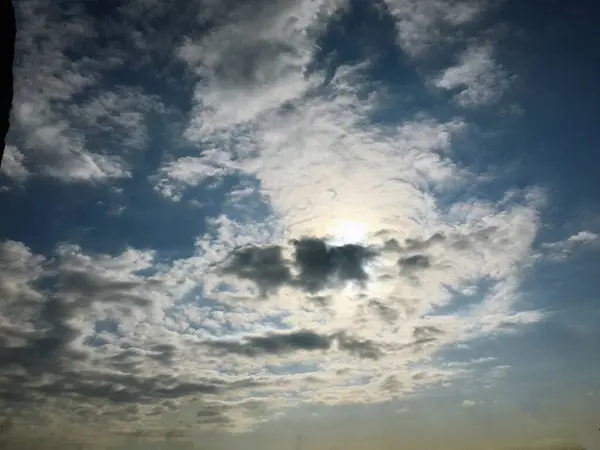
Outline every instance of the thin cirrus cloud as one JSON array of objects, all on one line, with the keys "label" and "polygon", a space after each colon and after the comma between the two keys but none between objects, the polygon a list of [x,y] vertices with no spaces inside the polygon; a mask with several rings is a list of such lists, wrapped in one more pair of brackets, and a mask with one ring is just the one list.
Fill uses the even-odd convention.
[{"label": "thin cirrus cloud", "polygon": [[[523,286],[541,259],[561,260],[598,240],[594,231],[577,232],[570,238],[539,243],[549,192],[535,183],[491,189],[491,174],[460,156],[481,126],[470,114],[499,106],[516,75],[496,54],[494,41],[477,39],[477,30],[489,3],[391,0],[372,5],[343,0],[255,2],[251,4],[209,1],[200,7],[138,0],[100,10],[85,6],[29,0],[16,6],[20,25],[12,128],[2,170],[5,199],[36,195],[29,186],[52,186],[69,196],[87,188],[103,194],[98,206],[120,203],[119,213],[59,216],[44,238],[37,238],[18,226],[0,242],[0,402],[21,430],[33,423],[57,427],[78,424],[72,438],[104,445],[135,441],[192,441],[198,432],[241,433],[275,423],[291,411],[408,401],[435,389],[483,383],[490,389],[503,381],[509,366],[488,355],[452,360],[452,353],[541,328],[552,313],[541,305],[523,301]],[[366,31],[349,44],[352,31],[339,27],[356,14],[371,27],[386,19],[385,43],[404,65],[380,67],[383,53],[371,52]],[[389,80],[397,68],[416,78],[424,100],[415,108],[388,93],[402,90],[402,83]],[[430,60],[446,49],[453,49],[443,68],[431,69]],[[179,236],[181,221],[194,222],[194,236]],[[138,246],[130,244],[132,224],[140,224],[133,237],[154,236]],[[464,407],[484,404],[469,391]]]},{"label": "thin cirrus cloud", "polygon": [[509,76],[505,68],[495,61],[493,54],[494,48],[490,45],[471,45],[459,57],[456,65],[446,69],[432,82],[435,86],[442,89],[454,91],[453,100],[458,105],[462,107],[474,107],[493,103],[500,99],[509,86],[514,76]]}]

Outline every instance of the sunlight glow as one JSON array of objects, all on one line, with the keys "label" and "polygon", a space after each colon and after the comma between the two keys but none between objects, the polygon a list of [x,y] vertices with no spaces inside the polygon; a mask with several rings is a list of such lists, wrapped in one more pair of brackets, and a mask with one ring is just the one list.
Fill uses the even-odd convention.
[{"label": "sunlight glow", "polygon": [[367,231],[365,225],[359,222],[353,221],[339,221],[331,225],[328,229],[328,233],[331,237],[331,243],[338,245],[358,243],[363,242],[367,236]]}]

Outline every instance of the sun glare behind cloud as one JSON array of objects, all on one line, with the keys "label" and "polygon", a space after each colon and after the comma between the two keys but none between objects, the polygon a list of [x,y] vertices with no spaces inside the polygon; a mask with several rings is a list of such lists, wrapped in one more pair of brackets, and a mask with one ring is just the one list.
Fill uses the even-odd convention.
[{"label": "sun glare behind cloud", "polygon": [[327,231],[330,238],[330,243],[334,245],[356,244],[357,243],[364,242],[367,236],[367,232],[366,227],[363,223],[355,221],[336,221],[328,227]]}]

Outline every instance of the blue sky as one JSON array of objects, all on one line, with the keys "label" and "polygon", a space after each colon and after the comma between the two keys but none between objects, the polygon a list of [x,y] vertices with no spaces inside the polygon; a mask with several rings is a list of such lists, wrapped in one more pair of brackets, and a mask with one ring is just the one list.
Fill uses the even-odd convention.
[{"label": "blue sky", "polygon": [[165,2],[138,0],[99,6],[92,2],[19,0],[15,92],[10,133],[0,175],[0,349],[2,410],[14,419],[13,440],[45,438],[51,430],[68,430],[60,439],[102,447],[158,446],[167,440],[183,449],[197,446],[271,448],[296,445],[319,448],[405,445],[413,448],[551,446],[572,438],[590,448],[596,447],[600,366],[594,356],[600,342],[597,263],[600,249],[600,202],[596,196],[599,78],[593,3],[414,0],[317,0]]}]

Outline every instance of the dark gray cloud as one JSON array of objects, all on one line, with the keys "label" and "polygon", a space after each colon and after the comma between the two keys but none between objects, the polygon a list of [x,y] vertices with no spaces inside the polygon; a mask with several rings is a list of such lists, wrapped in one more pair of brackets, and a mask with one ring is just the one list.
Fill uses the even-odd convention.
[{"label": "dark gray cloud", "polygon": [[264,336],[256,336],[248,337],[241,341],[221,341],[207,342],[206,345],[215,349],[227,352],[251,357],[263,354],[271,354],[278,355],[303,350],[309,351],[320,350],[328,350],[331,346],[333,340],[331,336],[326,336],[310,331],[302,330],[289,333],[275,333]]},{"label": "dark gray cloud", "polygon": [[413,336],[417,342],[418,341],[424,339],[432,338],[436,338],[443,334],[443,330],[433,326],[417,326],[413,331]]},{"label": "dark gray cloud", "polygon": [[[396,238],[392,237],[385,240],[381,248],[382,251],[389,252],[403,253],[408,252],[423,252],[436,244],[444,242],[447,237],[440,233],[436,233],[427,239],[417,239],[407,238],[402,245]],[[381,237],[389,236],[390,232],[385,230],[375,235]]]},{"label": "dark gray cloud", "polygon": [[390,238],[385,241],[381,248],[382,251],[387,252],[396,252],[398,253],[402,251],[402,247],[398,240],[394,238]]},{"label": "dark gray cloud", "polygon": [[384,321],[389,323],[393,323],[397,321],[399,314],[397,310],[387,305],[383,301],[372,299],[368,303],[368,307],[378,315]]},{"label": "dark gray cloud", "polygon": [[[328,288],[351,281],[361,284],[370,278],[364,266],[383,253],[397,253],[403,255],[396,261],[403,275],[409,275],[432,266],[431,257],[423,252],[435,245],[444,242],[449,238],[439,232],[426,239],[409,238],[401,242],[391,235],[389,229],[375,233],[375,237],[384,238],[383,244],[376,246],[366,246],[357,244],[331,245],[327,240],[316,237],[305,237],[291,242],[294,248],[292,261],[284,260],[279,247],[258,247],[244,249],[224,272],[236,274],[239,278],[253,280],[263,294],[289,283],[305,291],[313,294]],[[454,246],[475,245],[467,238],[461,238],[457,236],[451,240]],[[278,257],[270,260],[258,254],[271,252]],[[485,240],[488,231],[475,237],[475,241]],[[265,262],[261,268],[261,261]]]},{"label": "dark gray cloud", "polygon": [[292,278],[290,268],[287,266],[282,254],[282,248],[278,246],[257,247],[251,246],[237,251],[233,254],[231,260],[226,266],[223,271],[224,273],[233,274],[242,279],[249,280],[255,283],[259,289],[260,295],[264,297],[270,293],[275,291],[285,284],[290,283]]},{"label": "dark gray cloud", "polygon": [[198,418],[209,419],[213,419],[221,416],[222,412],[219,408],[212,406],[204,408],[198,411],[196,415]]},{"label": "dark gray cloud", "polygon": [[[431,268],[433,264],[431,256],[423,252],[435,245],[447,241],[449,245],[460,250],[470,248],[487,242],[494,228],[487,228],[467,237],[458,235],[448,237],[438,232],[426,239],[407,239],[401,243],[395,238],[390,237],[377,247],[349,244],[338,246],[329,244],[327,240],[315,237],[306,237],[292,241],[293,253],[290,259],[284,258],[284,249],[280,246],[249,246],[235,252],[222,270],[224,274],[232,274],[241,279],[249,280],[255,283],[263,297],[275,292],[281,287],[286,285],[295,286],[310,294],[316,294],[325,289],[342,285],[348,282],[364,283],[370,277],[364,267],[382,253],[397,253],[401,254],[397,261],[401,275],[414,276],[420,271]],[[376,303],[372,303],[369,307],[380,312],[385,320],[393,320],[394,312],[389,309],[385,311]],[[383,231],[375,235],[381,237],[390,236],[389,231]],[[385,281],[380,276],[379,281]]]},{"label": "dark gray cloud", "polygon": [[157,344],[150,348],[148,353],[147,353],[150,358],[154,359],[164,365],[168,365],[172,364],[177,354],[177,347],[171,344]]},{"label": "dark gray cloud", "polygon": [[[55,373],[60,371],[67,361],[84,359],[84,355],[77,351],[69,348],[69,344],[77,337],[77,333],[69,324],[69,320],[73,315],[73,309],[56,299],[50,298],[40,308],[38,317],[34,323],[35,329],[31,330],[23,329],[19,330],[4,326],[0,327],[0,368],[19,367],[31,376],[40,376],[46,373]],[[15,345],[10,343],[16,339],[20,344]]]},{"label": "dark gray cloud", "polygon": [[[126,315],[134,309],[149,305],[149,300],[143,296],[141,288],[145,286],[156,286],[156,283],[140,278],[132,278],[128,280],[117,280],[108,276],[102,276],[91,268],[74,269],[60,264],[55,270],[58,274],[52,277],[43,277],[29,282],[31,289],[41,289],[38,285],[43,284],[46,289],[39,292],[38,302],[28,322],[34,329],[0,326],[0,367],[19,366],[29,374],[41,375],[45,373],[58,373],[72,361],[85,359],[86,355],[80,351],[70,346],[82,333],[72,325],[72,321],[77,315],[85,314],[94,303],[117,303],[122,313]],[[165,346],[150,354],[156,357],[165,351]],[[6,284],[11,280],[4,280]]]},{"label": "dark gray cloud", "polygon": [[383,353],[376,343],[370,340],[352,337],[344,332],[333,333],[329,335],[323,335],[309,330],[301,330],[292,332],[274,333],[263,336],[251,336],[238,340],[221,340],[204,342],[204,345],[221,352],[251,357],[268,354],[275,355],[282,355],[298,351],[326,351],[330,349],[335,341],[337,341],[339,349],[362,359],[378,359]]},{"label": "dark gray cloud", "polygon": [[404,250],[414,252],[423,251],[429,248],[435,244],[445,241],[446,237],[440,233],[436,233],[429,238],[425,240],[417,239],[408,239],[405,241]]},{"label": "dark gray cloud", "polygon": [[344,333],[339,333],[337,337],[339,348],[349,353],[362,359],[377,359],[381,357],[383,353],[379,346],[371,340],[352,337]]},{"label": "dark gray cloud", "polygon": [[125,303],[133,304],[139,306],[146,306],[150,303],[148,299],[140,296],[135,293],[136,289],[145,286],[158,284],[157,282],[150,280],[138,278],[134,278],[127,280],[120,280],[104,276],[100,273],[86,269],[68,268],[62,267],[56,278],[56,291],[60,292],[64,298],[76,298],[76,302],[82,306],[86,306],[90,303],[99,299],[104,302]]},{"label": "dark gray cloud", "polygon": [[234,252],[230,259],[222,270],[223,274],[232,274],[241,279],[249,280],[255,283],[263,297],[276,291],[285,284],[295,286],[308,293],[316,293],[324,289],[352,281],[362,283],[369,279],[364,265],[377,256],[377,252],[371,248],[355,244],[350,244],[335,246],[320,238],[307,237],[292,241],[294,249],[292,260],[286,260],[283,256],[283,248],[279,246],[249,246]]},{"label": "dark gray cloud", "polygon": [[398,259],[397,263],[401,270],[401,273],[406,274],[412,274],[420,270],[427,269],[431,267],[431,261],[429,256],[420,254],[419,254],[406,257],[402,257]]},{"label": "dark gray cloud", "polygon": [[[250,378],[233,382],[218,378],[197,377],[192,380],[184,380],[173,375],[161,374],[138,374],[103,371],[74,371],[64,367],[62,371],[46,372],[44,378],[24,374],[6,373],[0,377],[0,402],[5,410],[25,411],[28,406],[50,404],[53,399],[68,399],[76,401],[73,407],[78,406],[82,418],[89,413],[93,416],[104,410],[115,418],[124,413],[127,418],[158,415],[165,411],[179,409],[175,401],[190,397],[201,398],[208,402],[214,401],[222,395],[246,388],[259,388],[263,383]],[[227,409],[219,408],[220,413],[215,411],[211,419],[207,419],[203,423],[217,423],[226,424],[228,420],[226,416]],[[153,409],[145,411],[138,408],[142,405],[156,405]]]},{"label": "dark gray cloud", "polygon": [[381,389],[388,392],[395,393],[400,392],[405,385],[400,381],[396,375],[389,375],[384,378],[381,383],[380,386]]},{"label": "dark gray cloud", "polygon": [[139,285],[139,282],[124,281],[111,283],[107,286],[107,280],[98,274],[89,272],[82,270],[70,270],[59,273],[58,286],[64,294],[73,294],[85,296],[94,296],[101,292],[104,293],[114,291],[129,290]]},{"label": "dark gray cloud", "polygon": [[296,240],[292,242],[295,248],[294,261],[299,273],[296,282],[304,291],[315,292],[323,289],[332,283],[353,281],[362,282],[367,281],[368,277],[364,265],[378,254],[370,248],[356,244],[348,244],[340,246],[332,246],[322,239],[309,237]]},{"label": "dark gray cloud", "polygon": [[323,296],[318,295],[314,296],[309,296],[307,300],[317,306],[325,308],[331,305],[332,301],[331,297],[327,296]]}]

